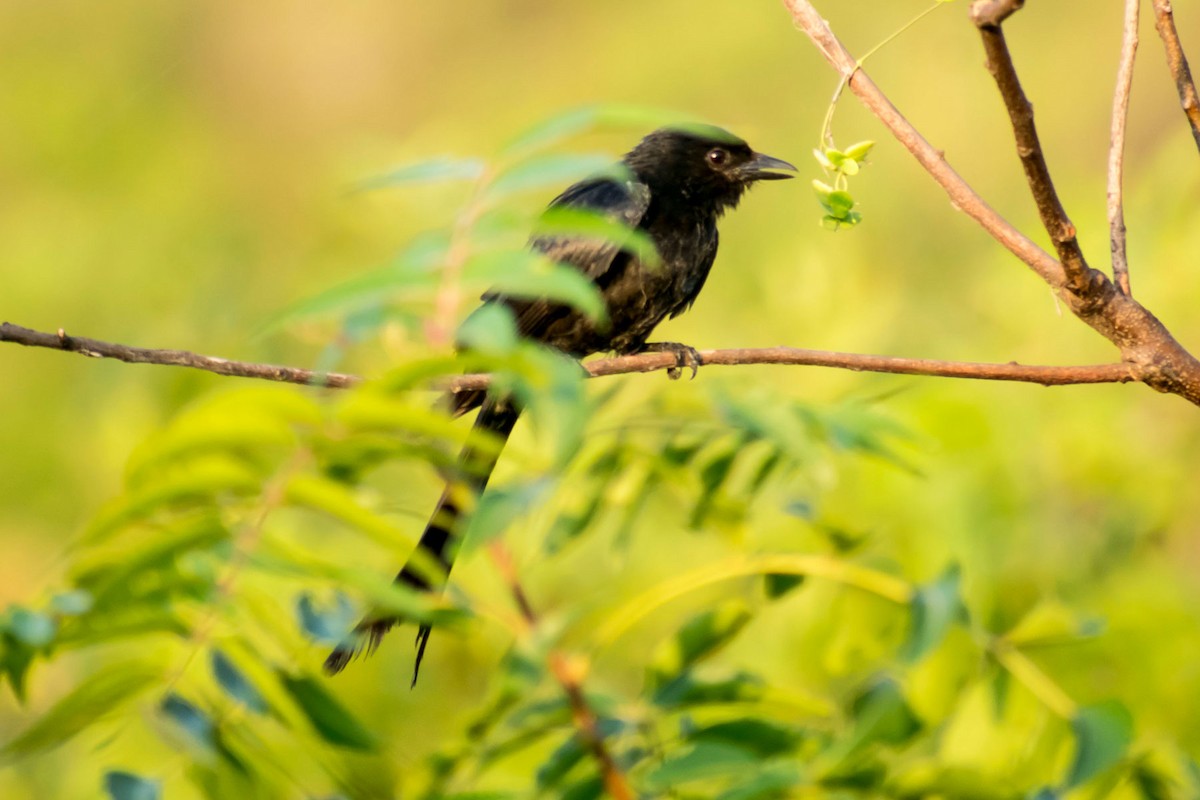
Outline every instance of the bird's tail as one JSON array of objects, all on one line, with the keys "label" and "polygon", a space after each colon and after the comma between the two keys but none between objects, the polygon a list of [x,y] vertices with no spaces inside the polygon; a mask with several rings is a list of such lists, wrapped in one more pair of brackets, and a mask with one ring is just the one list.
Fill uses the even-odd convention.
[{"label": "bird's tail", "polygon": [[[419,591],[438,592],[445,584],[457,553],[462,533],[463,506],[471,507],[483,493],[500,454],[519,416],[519,409],[508,399],[489,398],[484,401],[474,425],[472,439],[464,448],[459,459],[459,475],[450,479],[419,541],[417,548],[396,577],[395,581]],[[331,675],[340,672],[360,651],[369,654],[375,650],[385,634],[404,619],[395,616],[381,617],[371,615],[365,618],[356,626],[351,636],[331,653],[324,663],[324,670]],[[426,623],[418,627],[413,679],[415,685],[431,628]],[[465,399],[459,398],[460,409]]]}]

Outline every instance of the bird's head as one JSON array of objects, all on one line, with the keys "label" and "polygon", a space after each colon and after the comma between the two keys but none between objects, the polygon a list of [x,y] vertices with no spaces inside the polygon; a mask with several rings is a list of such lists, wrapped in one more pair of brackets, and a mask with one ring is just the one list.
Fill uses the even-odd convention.
[{"label": "bird's head", "polygon": [[652,193],[661,197],[663,192],[678,192],[684,201],[714,203],[718,210],[735,206],[746,189],[756,181],[786,179],[794,176],[779,170],[797,171],[789,162],[753,151],[745,141],[719,127],[693,124],[659,129],[647,136],[625,156],[624,163],[640,181],[648,185]]}]

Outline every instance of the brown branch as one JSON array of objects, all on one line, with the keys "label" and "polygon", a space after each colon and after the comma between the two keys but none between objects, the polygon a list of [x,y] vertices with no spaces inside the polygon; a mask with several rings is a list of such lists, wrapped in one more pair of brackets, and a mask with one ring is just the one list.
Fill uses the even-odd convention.
[{"label": "brown branch", "polygon": [[[1137,381],[1129,364],[1054,366],[960,362],[835,352],[784,347],[708,350],[699,352],[705,366],[774,365],[817,366],[867,372],[1033,383],[1049,386]],[[340,373],[319,373],[303,368],[235,361],[176,350],[137,348],[85,338],[39,332],[8,323],[0,324],[0,340],[131,362],[190,367],[224,375],[343,389],[362,383],[362,377]],[[583,365],[589,377],[596,377],[667,370],[677,365],[673,353],[649,352],[594,360]],[[443,387],[450,392],[485,390],[491,381],[487,374],[467,374],[447,380]]]},{"label": "brown branch", "polygon": [[[567,696],[578,735],[596,762],[606,791],[616,800],[633,800],[634,795],[625,776],[609,751],[599,727],[597,716],[588,703],[582,687],[587,668],[586,663],[570,658],[558,650],[551,650],[547,657],[547,662],[552,674]],[[501,541],[493,541],[488,548],[491,559],[507,585],[528,628],[533,629],[537,627],[539,620],[520,582],[510,553]]]},{"label": "brown branch", "polygon": [[808,0],[783,0],[796,25],[806,34],[863,103],[945,191],[956,208],[966,214],[1048,283],[1075,315],[1118,347],[1134,378],[1159,391],[1176,394],[1200,406],[1200,362],[1183,347],[1151,312],[1121,292],[1100,272],[1090,271],[1090,283],[1081,294],[1066,290],[1067,276],[1062,264],[1031,241],[995,211],[947,164],[944,157],[908,122],[856,62]]},{"label": "brown branch", "polygon": [[1107,184],[1107,212],[1109,224],[1113,278],[1121,292],[1127,296],[1131,295],[1127,256],[1126,233],[1123,204],[1123,174],[1126,134],[1134,65],[1138,44],[1139,11],[1141,0],[1126,0],[1121,56],[1113,102]]},{"label": "brown branch", "polygon": [[1200,149],[1200,99],[1174,22],[1172,6],[1170,0],[1152,0],[1155,14],[1155,26],[1164,44],[1168,65],[1176,84],[1182,108],[1189,122],[1196,145]]},{"label": "brown branch", "polygon": [[126,362],[187,367],[228,376],[253,378],[333,388],[346,388],[361,381],[359,377],[338,373],[323,373],[307,369],[287,366],[235,361],[179,350],[134,347],[82,337],[69,336],[60,328],[57,333],[41,332],[5,322],[0,325],[0,342],[9,342],[28,346],[49,348],[97,358],[110,358]]},{"label": "brown branch", "polygon": [[1034,121],[1033,108],[1023,91],[1000,24],[992,21],[988,13],[994,3],[978,0],[971,8],[971,15],[981,35],[987,59],[987,68],[995,80],[1009,115],[1019,156],[1044,227],[1054,244],[1067,278],[1067,287],[1078,295],[1088,289],[1092,280],[1091,273],[1077,241],[1075,228],[1064,209],[1050,174]]},{"label": "brown branch", "polygon": [[972,5],[971,13],[977,24],[984,24],[998,26],[1011,15],[1023,7],[1025,0],[978,0]]}]

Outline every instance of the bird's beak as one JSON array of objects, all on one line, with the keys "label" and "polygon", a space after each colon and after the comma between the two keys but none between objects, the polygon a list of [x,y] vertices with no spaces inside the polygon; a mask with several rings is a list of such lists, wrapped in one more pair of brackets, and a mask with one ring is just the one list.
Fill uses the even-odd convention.
[{"label": "bird's beak", "polygon": [[753,158],[741,166],[738,171],[744,181],[791,179],[793,175],[780,173],[772,170],[786,170],[797,173],[797,168],[786,161],[763,154],[755,153]]}]

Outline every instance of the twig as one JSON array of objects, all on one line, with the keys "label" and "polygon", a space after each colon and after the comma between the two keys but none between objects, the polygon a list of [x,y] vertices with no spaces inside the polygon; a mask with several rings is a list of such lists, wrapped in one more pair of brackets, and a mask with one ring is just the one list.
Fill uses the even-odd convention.
[{"label": "twig", "polygon": [[1126,246],[1126,230],[1123,206],[1123,171],[1127,124],[1134,65],[1138,44],[1138,33],[1140,0],[1126,0],[1121,56],[1113,102],[1107,184],[1107,210],[1110,232],[1113,278],[1121,292],[1127,296],[1131,295]]},{"label": "twig", "polygon": [[1170,0],[1152,0],[1155,14],[1155,27],[1164,44],[1169,68],[1175,81],[1183,110],[1189,122],[1196,145],[1200,149],[1200,99],[1174,22],[1172,6]]},{"label": "twig", "polygon": [[[1053,366],[959,362],[821,351],[784,347],[699,351],[705,366],[765,365],[769,364],[839,368],[854,371],[1034,383],[1046,386],[1130,382],[1139,380],[1128,363],[1072,366]],[[0,324],[0,341],[61,350],[131,362],[191,367],[224,375],[334,388],[346,388],[362,383],[362,377],[341,373],[319,373],[303,368],[227,360],[178,350],[137,348],[85,338],[39,332],[8,323]],[[650,352],[595,360],[582,365],[590,377],[660,371],[676,366],[676,357],[670,353]],[[447,380],[442,387],[451,392],[486,390],[491,378],[485,374],[468,374]]]},{"label": "twig", "polygon": [[[1081,295],[1067,289],[1067,275],[1061,263],[1029,239],[995,211],[947,164],[944,157],[908,122],[856,62],[808,0],[782,0],[797,27],[805,33],[870,112],[874,114],[948,195],[953,205],[976,221],[983,229],[1049,284],[1074,314],[1116,346],[1136,378],[1157,391],[1176,394],[1200,407],[1200,363],[1151,312],[1118,290],[1102,273],[1090,271],[1090,283]],[[999,3],[994,6],[1004,12],[1017,3]]]},{"label": "twig", "polygon": [[1032,106],[1023,92],[1001,27],[988,13],[994,3],[978,0],[971,8],[971,15],[981,35],[987,59],[987,67],[996,82],[1012,124],[1017,150],[1044,227],[1054,244],[1066,275],[1068,288],[1078,295],[1090,289],[1091,273],[1077,241],[1075,227],[1071,222],[1059,198],[1048,168],[1035,124]]},{"label": "twig", "polygon": [[[606,791],[616,800],[633,800],[634,796],[626,778],[610,752],[599,729],[596,715],[589,705],[583,691],[582,681],[586,673],[586,662],[572,659],[558,650],[552,650],[547,658],[550,671],[567,696],[578,735],[597,763]],[[491,559],[507,585],[526,625],[531,629],[536,628],[539,620],[520,582],[510,552],[501,541],[493,541],[488,548]]]},{"label": "twig", "polygon": [[338,373],[323,373],[307,369],[287,366],[236,361],[179,350],[134,347],[82,337],[69,336],[60,328],[57,333],[41,332],[6,322],[0,325],[0,341],[65,351],[98,358],[109,358],[131,363],[142,363],[193,368],[228,376],[254,378],[332,388],[346,388],[361,381],[359,377]]}]

